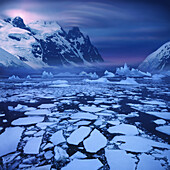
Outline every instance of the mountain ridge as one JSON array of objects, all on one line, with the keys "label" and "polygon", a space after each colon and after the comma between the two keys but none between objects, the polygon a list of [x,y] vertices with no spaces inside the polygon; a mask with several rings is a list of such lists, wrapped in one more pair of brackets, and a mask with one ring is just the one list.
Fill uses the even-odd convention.
[{"label": "mountain ridge", "polygon": [[[81,65],[87,65],[93,63],[103,62],[103,59],[99,53],[96,47],[93,46],[91,42],[89,37],[83,34],[78,27],[74,27],[67,32],[63,28],[59,26],[57,22],[47,21],[39,21],[25,25],[24,20],[20,17],[16,17],[13,19],[9,18],[4,20],[0,20],[0,35],[1,43],[0,47],[17,58],[30,67],[35,68],[33,69],[51,66],[63,66],[74,65],[72,66]],[[0,61],[2,65],[2,58]]]}]

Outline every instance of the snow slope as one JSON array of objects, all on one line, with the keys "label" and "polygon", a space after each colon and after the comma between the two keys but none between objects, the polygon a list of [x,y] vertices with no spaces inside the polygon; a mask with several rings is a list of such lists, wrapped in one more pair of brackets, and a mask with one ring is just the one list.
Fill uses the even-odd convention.
[{"label": "snow slope", "polygon": [[11,54],[3,49],[1,47],[0,49],[0,66],[11,67],[20,67],[29,68],[29,67],[28,65],[24,63],[16,57]]},{"label": "snow slope", "polygon": [[141,70],[147,71],[151,72],[160,71],[170,70],[170,41],[168,42],[163,45],[158,49],[147,57],[139,66],[138,68]]},{"label": "snow slope", "polygon": [[0,26],[1,24],[0,31],[0,37],[1,43],[0,47],[2,48],[16,57],[21,61],[26,64],[33,68],[40,68],[47,65],[42,61],[42,55],[39,55],[39,57],[35,57],[33,53],[34,48],[33,47],[37,45],[38,45],[38,43],[32,35],[27,30],[16,27],[15,27],[9,23],[7,23],[4,21],[0,21]]}]

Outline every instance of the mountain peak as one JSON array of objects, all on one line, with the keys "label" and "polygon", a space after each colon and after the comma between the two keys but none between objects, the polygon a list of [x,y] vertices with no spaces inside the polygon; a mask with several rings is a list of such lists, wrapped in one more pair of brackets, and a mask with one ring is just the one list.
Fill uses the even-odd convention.
[{"label": "mountain peak", "polygon": [[73,27],[70,31],[69,29],[68,36],[69,40],[71,37],[73,39],[82,37],[83,35],[80,31],[79,27]]},{"label": "mountain peak", "polygon": [[73,27],[72,28],[71,30],[75,32],[80,32],[80,31],[79,27],[75,27],[77,26]]},{"label": "mountain peak", "polygon": [[12,21],[12,24],[14,27],[18,27],[23,29],[27,27],[26,26],[23,20],[20,16],[15,17]]}]

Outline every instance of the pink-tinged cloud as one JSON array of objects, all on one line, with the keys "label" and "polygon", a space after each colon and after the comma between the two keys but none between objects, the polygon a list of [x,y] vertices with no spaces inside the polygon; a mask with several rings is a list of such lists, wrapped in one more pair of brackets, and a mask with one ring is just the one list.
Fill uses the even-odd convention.
[{"label": "pink-tinged cloud", "polygon": [[28,12],[24,10],[20,9],[10,9],[5,11],[5,15],[6,15],[13,18],[17,16],[19,16],[24,19],[24,21],[26,24],[32,22],[36,20],[34,19],[38,20],[42,18],[42,15],[41,17],[37,14],[32,12]]}]

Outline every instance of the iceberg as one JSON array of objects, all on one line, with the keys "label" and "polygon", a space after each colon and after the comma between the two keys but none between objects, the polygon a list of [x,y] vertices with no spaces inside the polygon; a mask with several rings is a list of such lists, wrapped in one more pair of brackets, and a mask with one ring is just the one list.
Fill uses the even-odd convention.
[{"label": "iceberg", "polygon": [[132,69],[129,68],[125,62],[124,66],[116,69],[116,74],[121,76],[130,77],[149,77],[152,75],[148,72],[146,73],[141,71],[137,69],[132,68]]},{"label": "iceberg", "polygon": [[88,73],[84,71],[83,71],[79,73],[79,76],[87,76],[93,78],[91,79],[95,79],[99,78],[99,77],[96,72],[92,73],[90,73],[92,72]]},{"label": "iceberg", "polygon": [[102,77],[109,77],[107,78],[115,77],[115,74],[106,70],[104,73],[104,76]]},{"label": "iceberg", "polygon": [[41,77],[44,78],[53,78],[54,76],[50,71],[49,73],[45,71],[43,72]]},{"label": "iceberg", "polygon": [[21,79],[17,76],[13,75],[8,78],[10,80],[19,80]]},{"label": "iceberg", "polygon": [[87,74],[93,79],[97,79],[99,77],[96,73],[96,72],[92,73]]},{"label": "iceberg", "polygon": [[83,71],[79,73],[79,76],[89,76],[87,75],[89,74],[84,71]]},{"label": "iceberg", "polygon": [[31,79],[31,76],[29,75],[25,78],[27,79]]}]

